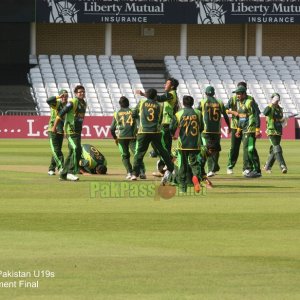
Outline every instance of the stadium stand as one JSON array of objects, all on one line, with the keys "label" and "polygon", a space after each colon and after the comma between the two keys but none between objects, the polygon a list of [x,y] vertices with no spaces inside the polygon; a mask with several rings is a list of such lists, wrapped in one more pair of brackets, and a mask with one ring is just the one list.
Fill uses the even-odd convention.
[{"label": "stadium stand", "polygon": [[214,85],[216,92],[216,96],[226,103],[239,81],[247,81],[249,93],[254,96],[261,110],[266,106],[272,93],[277,91],[281,96],[281,102],[284,110],[293,113],[300,113],[300,105],[299,87],[300,79],[300,57],[287,56],[283,57],[277,56],[258,56],[191,56],[187,57],[169,55],[164,57],[163,66],[158,73],[146,67],[139,67],[130,54],[122,56],[116,55],[109,56],[105,55],[61,55],[39,55],[37,59],[38,64],[29,70],[28,79],[32,87],[32,94],[34,98],[40,115],[50,115],[49,107],[45,105],[47,97],[56,93],[59,89],[64,88],[73,96],[73,89],[78,83],[85,86],[88,105],[88,115],[111,115],[118,107],[118,102],[121,95],[125,95],[130,101],[131,106],[136,105],[139,97],[133,94],[136,89],[146,89],[152,85],[156,88],[154,78],[157,77],[158,87],[162,87],[166,76],[176,77],[179,81],[178,92],[179,98],[186,94],[194,96],[196,106],[203,96],[203,92],[208,85]]},{"label": "stadium stand", "polygon": [[86,97],[88,105],[87,115],[109,115],[113,113],[119,105],[118,102],[121,95],[125,95],[129,98],[131,105],[136,104],[136,100],[133,93],[132,84],[140,83],[140,79],[133,60],[131,56],[124,56],[123,59],[119,56],[93,55],[75,55],[74,57],[71,55],[39,55],[37,60],[38,64],[29,70],[28,79],[32,88],[32,95],[34,98],[40,115],[49,115],[50,111],[46,101],[49,96],[54,95],[62,88],[67,90],[72,98],[73,96],[73,90],[76,85],[81,84],[85,86],[86,90]]},{"label": "stadium stand", "polygon": [[207,85],[213,85],[216,90],[216,96],[226,102],[232,94],[236,84],[240,81],[244,81],[248,83],[248,87],[249,93],[253,95],[257,101],[261,110],[267,105],[270,95],[274,92],[278,92],[281,96],[284,110],[292,113],[296,113],[300,112],[299,101],[300,96],[296,96],[299,91],[298,86],[296,81],[300,78],[299,59],[289,56],[284,57],[276,56],[272,57],[266,56],[259,57],[255,56],[239,56],[235,57],[231,56],[201,56],[179,57],[165,56],[165,62],[168,73],[173,76],[183,80],[180,85],[178,93],[180,96],[188,91],[195,99],[199,99],[200,93],[204,90]]},{"label": "stadium stand", "polygon": [[[27,64],[0,64],[1,71],[0,78],[0,114],[5,115],[37,115],[36,106],[34,100],[31,94],[31,90],[26,75],[31,67]],[[41,74],[38,74],[39,78],[41,79]]]}]

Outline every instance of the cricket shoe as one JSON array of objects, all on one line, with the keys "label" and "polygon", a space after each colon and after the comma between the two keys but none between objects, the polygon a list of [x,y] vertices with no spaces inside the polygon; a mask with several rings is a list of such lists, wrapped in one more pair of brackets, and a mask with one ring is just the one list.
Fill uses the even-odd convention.
[{"label": "cricket shoe", "polygon": [[271,174],[272,173],[271,169],[270,169],[265,165],[263,168],[263,169],[266,173]]},{"label": "cricket shoe", "polygon": [[243,174],[246,178],[247,176],[251,171],[248,169],[247,169],[243,171],[242,174],[242,176]]},{"label": "cricket shoe", "polygon": [[262,176],[261,173],[258,172],[254,170],[252,171],[245,176],[247,178],[258,178]]},{"label": "cricket shoe", "polygon": [[48,174],[49,176],[53,176],[56,175],[55,172],[56,171],[50,170],[49,169]]},{"label": "cricket shoe", "polygon": [[281,165],[281,172],[284,174],[288,173],[287,172],[287,167],[283,165]]},{"label": "cricket shoe", "polygon": [[170,180],[170,178],[172,174],[169,170],[166,170],[162,179],[161,182],[162,185],[167,185]]},{"label": "cricket shoe", "polygon": [[138,178],[134,175],[132,175],[130,179],[132,181],[136,181],[137,179]]},{"label": "cricket shoe", "polygon": [[233,169],[228,168],[227,171],[228,176],[229,175],[233,174]]},{"label": "cricket shoe", "polygon": [[74,175],[75,174],[68,173],[66,178],[68,179],[66,180],[73,181],[78,181],[79,179],[80,178]]},{"label": "cricket shoe", "polygon": [[257,178],[262,177],[262,176],[261,172],[259,172],[255,171],[254,176],[254,178]]},{"label": "cricket shoe", "polygon": [[215,172],[210,171],[210,172],[207,173],[207,177],[212,177],[216,175]]},{"label": "cricket shoe", "polygon": [[145,179],[143,180],[147,179],[147,178],[146,174],[142,173],[144,174],[140,174],[139,178],[141,179]]},{"label": "cricket shoe", "polygon": [[129,172],[125,178],[129,180],[130,180],[132,176],[131,172],[130,174]]},{"label": "cricket shoe", "polygon": [[201,186],[197,177],[198,176],[193,176],[192,179],[192,181],[194,185],[194,189],[196,193],[199,193],[201,189]]},{"label": "cricket shoe", "polygon": [[156,164],[156,170],[161,173],[164,174],[164,173],[167,169],[167,167],[163,161],[162,160],[158,160]]}]

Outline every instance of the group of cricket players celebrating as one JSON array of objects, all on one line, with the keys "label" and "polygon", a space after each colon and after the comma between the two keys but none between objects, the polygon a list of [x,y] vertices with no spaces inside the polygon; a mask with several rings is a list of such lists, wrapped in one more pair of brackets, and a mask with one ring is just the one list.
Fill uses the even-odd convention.
[{"label": "group of cricket players celebrating", "polygon": [[[150,145],[153,149],[151,155],[158,158],[157,165],[157,171],[153,175],[162,177],[161,184],[166,185],[170,184],[178,186],[180,193],[186,193],[188,185],[193,185],[196,193],[200,192],[202,185],[211,188],[212,184],[209,178],[215,176],[220,169],[219,162],[219,154],[221,150],[221,125],[222,115],[231,135],[231,145],[228,156],[227,174],[231,175],[238,159],[241,141],[243,145],[243,175],[248,178],[262,177],[259,156],[255,146],[257,138],[261,138],[260,123],[260,110],[253,97],[247,94],[247,87],[245,82],[238,83],[233,95],[225,105],[222,100],[215,98],[215,90],[213,86],[207,86],[204,92],[205,96],[199,102],[198,108],[194,108],[194,100],[192,96],[186,94],[179,100],[176,92],[179,82],[174,78],[167,78],[164,87],[165,92],[159,96],[156,90],[151,88],[144,92],[139,90],[135,93],[142,96],[135,108],[130,108],[128,99],[124,96],[120,97],[119,103],[120,107],[114,114],[110,130],[113,138],[120,152],[122,161],[126,171],[125,179],[134,181],[147,178],[145,169],[144,158]],[[58,96],[50,97],[47,101],[51,109],[51,115],[49,123],[49,131],[50,143],[53,155],[49,170],[56,166],[60,171],[60,180],[68,180],[75,181],[79,180],[78,171],[82,159],[81,130],[86,109],[85,88],[81,85],[74,88],[75,98],[67,100],[68,96],[66,91],[60,91]],[[281,95],[274,93],[271,97],[270,103],[263,111],[267,121],[267,134],[271,143],[269,154],[264,170],[269,173],[276,159],[283,174],[287,173],[287,169],[280,144],[284,118],[282,108],[279,104]],[[68,156],[65,161],[61,154],[62,135],[67,135],[69,152]],[[96,160],[94,168],[98,161],[93,157],[89,161]],[[132,164],[130,159],[133,154]],[[231,121],[228,116],[231,115]]]}]

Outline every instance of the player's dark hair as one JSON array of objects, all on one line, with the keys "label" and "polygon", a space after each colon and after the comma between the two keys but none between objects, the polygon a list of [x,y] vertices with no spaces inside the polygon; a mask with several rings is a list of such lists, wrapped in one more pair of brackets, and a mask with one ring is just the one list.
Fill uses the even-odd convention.
[{"label": "player's dark hair", "polygon": [[179,84],[179,81],[176,79],[172,77],[171,77],[166,80],[171,82],[171,86],[174,87],[171,89],[176,90]]},{"label": "player's dark hair", "polygon": [[84,86],[80,85],[76,85],[78,86],[75,86],[74,91],[74,93],[76,93],[78,92],[78,90],[83,89],[85,92],[85,90]]},{"label": "player's dark hair", "polygon": [[107,167],[104,165],[97,165],[96,169],[96,173],[99,174],[106,174],[107,172]]},{"label": "player's dark hair", "polygon": [[120,107],[125,108],[129,107],[129,102],[128,98],[124,97],[126,96],[121,96],[119,102]]},{"label": "player's dark hair", "polygon": [[155,100],[157,96],[157,90],[152,88],[148,89],[146,92],[146,96],[148,99]]},{"label": "player's dark hair", "polygon": [[247,88],[247,83],[242,81],[243,82],[240,82],[236,85],[238,86],[242,86],[246,88]]},{"label": "player's dark hair", "polygon": [[186,107],[192,107],[194,104],[194,98],[190,96],[186,95],[184,95],[183,98],[183,105]]}]

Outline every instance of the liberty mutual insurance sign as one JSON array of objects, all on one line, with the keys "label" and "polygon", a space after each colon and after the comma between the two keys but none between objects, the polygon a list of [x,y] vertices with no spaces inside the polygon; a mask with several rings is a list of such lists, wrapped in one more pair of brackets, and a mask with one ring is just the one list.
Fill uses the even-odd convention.
[{"label": "liberty mutual insurance sign", "polygon": [[188,2],[168,1],[149,1],[133,0],[129,1],[121,0],[36,0],[36,22],[49,23],[142,23],[165,24],[238,24],[250,23],[257,24],[261,23],[272,24],[287,24],[300,23],[300,2],[296,1],[281,1],[277,0],[271,1],[203,1],[197,0]]},{"label": "liberty mutual insurance sign", "polygon": [[231,3],[231,17],[234,18],[234,17],[241,21],[246,21],[243,23],[294,23],[299,22],[300,10],[300,4],[282,3],[274,3],[276,2],[267,3],[265,2],[260,4],[254,2],[250,3],[244,2],[238,3]]}]

